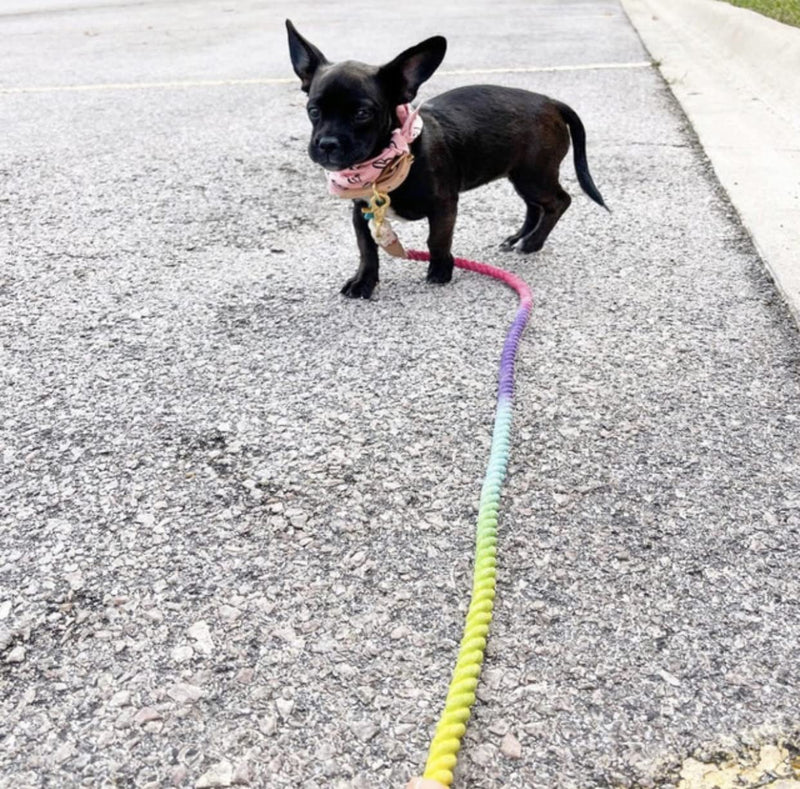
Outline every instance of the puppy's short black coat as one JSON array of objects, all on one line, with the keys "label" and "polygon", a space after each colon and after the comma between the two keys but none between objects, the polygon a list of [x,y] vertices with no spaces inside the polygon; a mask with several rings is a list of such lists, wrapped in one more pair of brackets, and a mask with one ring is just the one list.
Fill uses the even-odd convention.
[{"label": "puppy's short black coat", "polygon": [[[526,253],[538,251],[572,200],[559,184],[559,166],[569,149],[571,133],[577,178],[584,191],[601,206],[606,206],[587,168],[584,126],[576,113],[563,103],[529,91],[486,85],[478,85],[451,90],[422,104],[423,132],[410,148],[415,158],[406,181],[391,193],[391,209],[405,219],[428,219],[430,261],[426,279],[443,284],[452,278],[453,260],[451,249],[459,193],[507,176],[528,208],[520,230],[506,239],[501,247]],[[350,60],[332,64],[287,21],[290,57],[303,91],[308,93],[307,111],[313,127],[308,153],[313,161],[330,170],[345,169],[374,156],[388,144],[392,129],[400,126],[394,108],[413,100],[420,85],[432,75],[444,58],[447,40],[438,35],[408,49],[381,68]],[[378,281],[378,250],[362,214],[363,200],[354,200],[353,221],[360,251],[360,267],[341,289],[346,296],[369,298]]]}]

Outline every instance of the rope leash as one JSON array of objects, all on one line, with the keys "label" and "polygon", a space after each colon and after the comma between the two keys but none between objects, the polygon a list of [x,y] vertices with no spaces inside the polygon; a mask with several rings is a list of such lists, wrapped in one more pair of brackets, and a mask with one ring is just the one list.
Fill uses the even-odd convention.
[{"label": "rope leash", "polygon": [[[500,363],[497,400],[491,449],[481,493],[476,530],[476,542],[472,594],[456,663],[441,716],[431,743],[423,776],[411,779],[406,789],[438,789],[451,786],[458,753],[475,700],[475,694],[483,661],[495,597],[497,525],[500,493],[507,469],[510,446],[515,364],[520,339],[528,321],[532,306],[532,294],[526,283],[519,277],[495,266],[455,257],[454,266],[497,279],[515,290],[519,298],[517,313],[506,335]],[[429,253],[415,250],[404,250],[404,258],[420,261],[429,261]]]},{"label": "rope leash", "polygon": [[[454,266],[499,280],[515,290],[519,298],[517,313],[506,335],[500,363],[496,409],[491,449],[481,493],[477,522],[472,594],[456,662],[441,716],[431,743],[423,776],[411,779],[406,789],[446,789],[451,786],[458,753],[474,703],[493,610],[496,582],[496,550],[498,513],[501,488],[506,475],[510,445],[515,363],[520,339],[529,318],[532,306],[532,292],[522,279],[498,267],[461,258],[454,258]],[[343,187],[334,192],[340,197],[369,198],[362,212],[374,241],[392,256],[420,261],[430,261],[430,253],[403,248],[387,216],[391,203],[389,192],[403,181],[414,158],[409,151],[394,157],[404,172],[397,183],[392,169],[386,168],[367,186]]]}]

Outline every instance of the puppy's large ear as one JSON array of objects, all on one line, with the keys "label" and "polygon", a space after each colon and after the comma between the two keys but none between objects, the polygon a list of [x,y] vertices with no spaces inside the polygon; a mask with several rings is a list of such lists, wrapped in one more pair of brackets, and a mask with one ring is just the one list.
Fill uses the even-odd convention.
[{"label": "puppy's large ear", "polygon": [[408,103],[416,96],[419,86],[431,76],[441,63],[445,55],[447,44],[446,39],[441,36],[434,36],[406,50],[379,70],[379,77],[391,94],[395,96],[398,103]]},{"label": "puppy's large ear", "polygon": [[313,77],[320,65],[328,63],[321,51],[301,36],[297,31],[291,21],[287,19],[286,23],[291,61],[295,72],[301,81],[301,90],[308,92]]}]

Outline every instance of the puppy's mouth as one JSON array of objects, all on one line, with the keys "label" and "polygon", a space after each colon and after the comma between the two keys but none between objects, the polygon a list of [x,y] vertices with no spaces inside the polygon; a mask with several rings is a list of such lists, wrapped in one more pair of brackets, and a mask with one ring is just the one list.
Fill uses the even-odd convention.
[{"label": "puppy's mouth", "polygon": [[340,154],[315,151],[312,159],[318,164],[328,171],[335,171],[352,168],[359,161],[350,157],[345,157]]},{"label": "puppy's mouth", "polygon": [[349,169],[368,159],[369,149],[361,144],[354,145],[348,140],[331,136],[322,136],[321,138],[312,140],[308,150],[310,158],[317,164],[329,171],[336,171]]}]

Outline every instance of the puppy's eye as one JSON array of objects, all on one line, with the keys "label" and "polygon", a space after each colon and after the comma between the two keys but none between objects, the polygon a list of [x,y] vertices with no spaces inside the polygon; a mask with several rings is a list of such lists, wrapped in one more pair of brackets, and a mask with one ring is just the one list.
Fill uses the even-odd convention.
[{"label": "puppy's eye", "polygon": [[311,121],[317,121],[320,117],[321,113],[318,107],[314,106],[307,107],[307,113]]},{"label": "puppy's eye", "polygon": [[372,110],[368,108],[360,108],[355,114],[355,120],[358,122],[363,122],[371,120],[374,114]]}]

